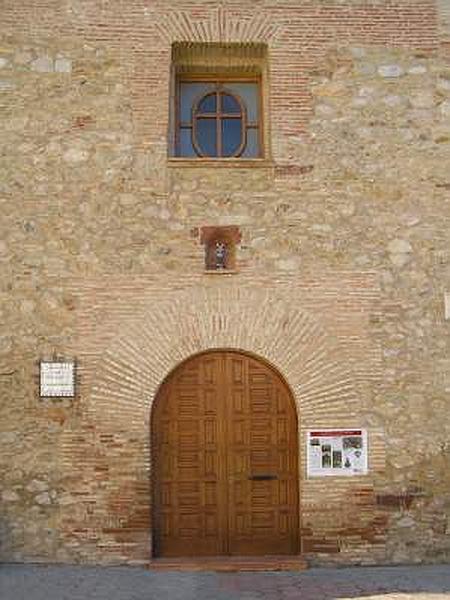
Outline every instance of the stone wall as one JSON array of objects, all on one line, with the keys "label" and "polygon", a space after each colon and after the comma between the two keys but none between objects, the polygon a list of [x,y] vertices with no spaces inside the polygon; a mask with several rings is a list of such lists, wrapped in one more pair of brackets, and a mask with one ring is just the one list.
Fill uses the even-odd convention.
[{"label": "stone wall", "polygon": [[[271,360],[287,378],[296,396],[300,421],[317,425],[340,421],[348,388],[354,425],[367,426],[374,442],[370,477],[352,482],[308,483],[301,465],[303,548],[316,563],[446,561],[450,556],[450,420],[448,413],[450,374],[448,323],[444,319],[443,296],[449,285],[450,75],[445,2],[350,2],[262,2],[257,11],[250,2],[178,2],[170,9],[158,2],[103,3],[91,0],[70,2],[4,1],[4,34],[0,46],[0,87],[4,151],[0,181],[0,300],[0,559],[32,561],[146,562],[151,547],[148,428],[151,402],[159,381],[184,357],[219,342],[213,321],[220,314],[224,326],[220,343],[252,351]],[[266,160],[246,165],[192,165],[167,159],[171,43],[184,40],[267,43],[270,62],[270,146]],[[273,333],[303,320],[323,326],[327,360],[314,376],[304,372],[302,353],[282,349],[298,338],[281,335],[276,342],[264,336],[265,322],[250,319],[263,302]],[[203,272],[203,250],[195,230],[204,225],[238,225],[242,234],[235,275],[215,276]],[[75,402],[38,400],[38,360],[54,353],[79,359],[80,392]],[[133,427],[125,432],[113,419],[124,411]],[[316,412],[319,392],[336,412]],[[181,343],[165,347],[162,342],[170,335]],[[160,351],[158,361],[153,358],[152,345]]]},{"label": "stone wall", "polygon": [[438,0],[438,8],[439,18],[440,32],[441,38],[443,41],[448,43],[450,38],[450,3],[446,0]]}]

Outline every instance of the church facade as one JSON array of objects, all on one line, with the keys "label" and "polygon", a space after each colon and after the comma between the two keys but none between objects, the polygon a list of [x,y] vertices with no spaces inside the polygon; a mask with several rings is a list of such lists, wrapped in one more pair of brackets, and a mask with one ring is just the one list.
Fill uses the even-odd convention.
[{"label": "church facade", "polygon": [[4,147],[0,201],[1,316],[0,325],[0,560],[145,565],[160,558],[285,556],[315,564],[391,564],[450,560],[450,6],[446,0],[243,0],[211,1],[5,0],[1,7],[0,84]]}]

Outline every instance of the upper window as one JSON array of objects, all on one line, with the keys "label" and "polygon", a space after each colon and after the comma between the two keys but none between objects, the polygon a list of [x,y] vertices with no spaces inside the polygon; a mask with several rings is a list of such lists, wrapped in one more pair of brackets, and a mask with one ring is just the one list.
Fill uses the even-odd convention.
[{"label": "upper window", "polygon": [[194,80],[179,80],[176,111],[176,133],[175,140],[176,156],[190,158],[229,158],[233,157],[256,158],[261,156],[261,138],[260,91],[258,81],[240,80]]}]

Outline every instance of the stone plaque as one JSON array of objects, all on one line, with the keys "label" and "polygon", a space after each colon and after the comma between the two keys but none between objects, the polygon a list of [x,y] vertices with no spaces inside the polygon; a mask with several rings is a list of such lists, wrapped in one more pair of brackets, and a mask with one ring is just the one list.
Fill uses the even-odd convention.
[{"label": "stone plaque", "polygon": [[365,429],[336,429],[308,430],[307,435],[307,471],[308,477],[335,476],[355,476],[367,474],[368,470],[367,434]]},{"label": "stone plaque", "polygon": [[75,397],[75,363],[72,361],[41,361],[40,366],[40,398],[57,397]]}]

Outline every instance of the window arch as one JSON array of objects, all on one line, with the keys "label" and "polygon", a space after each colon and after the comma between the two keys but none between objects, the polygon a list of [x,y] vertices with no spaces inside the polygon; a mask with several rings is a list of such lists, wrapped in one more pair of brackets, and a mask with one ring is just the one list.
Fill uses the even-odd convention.
[{"label": "window arch", "polygon": [[217,81],[199,80],[179,80],[178,90],[176,140],[176,156],[191,158],[254,158],[262,156],[260,139],[261,131],[259,97],[259,83],[254,80]]}]

